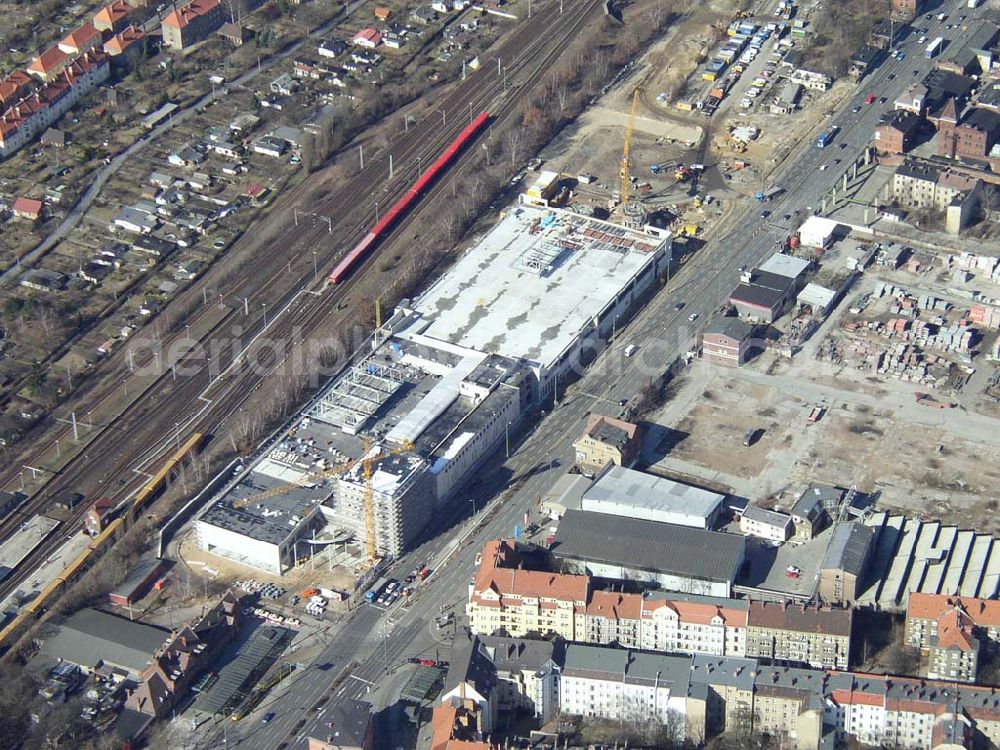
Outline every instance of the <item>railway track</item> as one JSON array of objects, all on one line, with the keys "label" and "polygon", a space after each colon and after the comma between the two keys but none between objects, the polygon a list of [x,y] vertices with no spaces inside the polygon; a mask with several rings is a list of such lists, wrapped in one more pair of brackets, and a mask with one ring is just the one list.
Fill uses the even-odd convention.
[{"label": "railway track", "polygon": [[[328,229],[305,223],[289,228],[280,249],[233,276],[225,288],[214,290],[229,310],[201,339],[211,340],[238,324],[246,324],[239,346],[228,349],[224,362],[208,363],[195,374],[174,378],[169,369],[147,387],[144,396],[135,401],[85,449],[56,473],[49,482],[0,528],[0,537],[7,537],[24,519],[44,510],[49,497],[68,488],[83,493],[88,501],[104,494],[117,503],[132,495],[144,480],[139,472],[163,455],[180,436],[192,431],[213,434],[265,384],[267,373],[246,364],[266,354],[258,336],[265,327],[265,315],[243,316],[244,297],[261,301],[261,290],[279,291],[265,303],[272,312],[267,324],[267,339],[288,341],[298,333],[303,340],[328,329],[327,320],[350,295],[355,282],[366,279],[376,258],[392,244],[391,238],[361,261],[350,282],[324,289],[324,273],[313,274],[313,250],[318,264],[328,269],[370,226],[376,209],[357,211],[358,197],[379,191],[388,204],[409,188],[411,170],[398,171],[395,179],[389,182],[387,152],[315,209],[317,213],[344,218],[335,223],[332,243]],[[466,125],[465,112],[491,111],[497,125],[516,115],[522,100],[521,91],[530,91],[599,5],[595,0],[567,4],[566,13],[559,14],[555,5],[536,13],[528,29],[501,42],[493,59],[508,60],[505,77],[497,75],[488,65],[442,95],[429,116],[395,140],[391,151],[396,163],[415,163],[436,155]],[[10,593],[53,549],[44,544],[0,585],[0,598]],[[397,223],[395,232],[402,232],[428,205],[442,198],[451,173],[430,188],[415,209]],[[118,395],[121,381],[112,377],[112,386],[95,390],[96,405]],[[79,522],[88,504],[84,502],[67,518],[62,530]],[[128,372],[125,351],[119,351],[113,360],[123,375]],[[203,294],[197,287],[181,297],[187,305]],[[165,340],[164,351],[184,336],[180,329]],[[437,110],[452,113],[451,122],[437,123]],[[17,479],[17,473],[9,471],[4,479],[8,486]],[[465,167],[460,158],[452,173],[462,173]],[[206,306],[192,320],[192,325],[208,313]],[[289,269],[300,271],[289,281]],[[284,362],[272,361],[272,371]],[[237,349],[243,364],[235,363]],[[51,538],[62,541],[63,532]]]}]

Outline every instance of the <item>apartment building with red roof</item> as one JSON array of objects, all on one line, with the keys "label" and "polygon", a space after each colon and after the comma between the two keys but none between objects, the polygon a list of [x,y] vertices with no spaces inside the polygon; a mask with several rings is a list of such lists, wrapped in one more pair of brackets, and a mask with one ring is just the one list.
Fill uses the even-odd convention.
[{"label": "apartment building with red roof", "polygon": [[114,0],[109,4],[103,7],[94,15],[92,23],[95,28],[101,31],[113,32],[117,33],[130,23],[131,18],[137,9],[124,0]]},{"label": "apartment building with red roof", "polygon": [[109,59],[101,50],[91,50],[75,60],[67,60],[67,64],[61,67],[58,73],[47,79],[47,83],[6,106],[0,113],[0,157],[5,157],[18,150],[55,122],[79,100],[108,78],[110,70]]},{"label": "apartment building with red roof", "polygon": [[112,60],[112,65],[126,65],[142,57],[144,53],[146,36],[145,32],[134,26],[128,26],[104,43],[103,50]]},{"label": "apartment building with red roof", "polygon": [[975,682],[981,641],[1000,642],[1000,601],[975,598],[914,592],[910,595],[907,608],[904,637],[906,643],[921,650],[922,662],[926,664],[926,676],[930,678],[958,680],[964,682]]},{"label": "apartment building with red roof", "polygon": [[72,60],[71,56],[57,46],[48,49],[32,61],[26,68],[27,72],[45,83],[54,79]]},{"label": "apartment building with red roof", "polygon": [[37,87],[38,83],[33,77],[23,70],[15,70],[0,82],[0,105],[8,105],[15,102],[34,91]]},{"label": "apartment building with red roof", "polygon": [[58,43],[58,48],[68,55],[77,56],[100,46],[103,40],[101,32],[90,22],[86,22],[74,30]]},{"label": "apartment building with red roof", "polygon": [[589,576],[548,572],[539,568],[541,564],[531,552],[512,541],[488,541],[482,550],[466,608],[472,633],[489,635],[501,630],[516,638],[531,633],[556,634],[569,641],[593,644],[617,643],[625,647],[653,651],[726,656],[748,656],[748,628],[754,627],[754,651],[771,658],[833,668],[846,668],[848,661],[851,618],[849,610],[825,607],[782,609],[781,605],[765,605],[744,600],[657,591],[632,593],[595,589]]},{"label": "apartment building with red roof", "polygon": [[176,51],[181,51],[208,38],[228,20],[224,5],[218,0],[193,0],[186,5],[175,9],[162,20],[161,28],[164,46]]}]

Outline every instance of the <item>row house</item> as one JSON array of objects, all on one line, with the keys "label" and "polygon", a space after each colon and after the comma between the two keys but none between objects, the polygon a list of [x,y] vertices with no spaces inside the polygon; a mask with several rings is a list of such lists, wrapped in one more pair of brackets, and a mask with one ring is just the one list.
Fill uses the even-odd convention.
[{"label": "row house", "polygon": [[957,684],[950,680],[928,680],[853,672],[777,666],[752,658],[652,653],[628,648],[567,643],[561,640],[471,636],[456,640],[439,707],[467,706],[469,712],[464,740],[484,740],[517,709],[526,709],[539,724],[574,716],[649,726],[674,734],[673,740],[701,744],[722,733],[749,732],[780,738],[782,746],[807,750],[856,744],[924,750],[951,750],[996,747],[1000,732],[1000,697],[995,688]]},{"label": "row house", "polygon": [[554,573],[530,568],[530,557],[511,541],[490,541],[480,554],[477,573],[471,585],[466,609],[471,632],[488,636],[501,630],[510,636],[519,637],[534,633],[558,635],[568,641],[603,645],[615,643],[625,647],[651,651],[728,656],[762,656],[772,659],[832,668],[847,668],[851,625],[851,612],[831,607],[791,608],[742,600],[663,592],[625,593],[592,589],[589,576]]},{"label": "row house", "polygon": [[102,33],[93,24],[88,22],[75,29],[57,44],[58,48],[65,53],[72,56],[78,56],[93,49],[100,47],[103,41]]},{"label": "row house", "polygon": [[0,114],[0,157],[8,156],[24,146],[51,125],[98,85],[108,78],[110,70],[109,57],[100,51],[90,51],[71,63],[61,71],[59,75],[37,90],[11,105]]},{"label": "row house", "polygon": [[750,603],[745,656],[765,658],[823,668],[848,669],[849,658],[853,611],[829,606],[799,606],[782,603],[755,601]]},{"label": "row house", "polygon": [[936,681],[855,673],[829,673],[829,687],[826,697],[826,723],[835,727],[837,735],[844,740],[851,739],[863,744],[920,749],[994,747],[1000,732],[1000,701],[994,689],[958,685],[951,681]]},{"label": "row house", "polygon": [[34,92],[38,87],[37,81],[25,71],[17,70],[10,74],[0,82],[0,105],[5,107],[10,105]]}]

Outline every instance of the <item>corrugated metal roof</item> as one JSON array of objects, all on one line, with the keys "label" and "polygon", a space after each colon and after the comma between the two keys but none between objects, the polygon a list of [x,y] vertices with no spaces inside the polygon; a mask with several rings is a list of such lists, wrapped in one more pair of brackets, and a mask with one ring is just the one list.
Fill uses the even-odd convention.
[{"label": "corrugated metal roof", "polygon": [[874,538],[874,533],[872,529],[860,523],[851,521],[841,523],[836,525],[822,565],[822,569],[841,569],[856,576],[860,576],[870,547]]},{"label": "corrugated metal roof", "polygon": [[744,559],[745,541],[742,536],[677,525],[569,509],[559,525],[552,551],[558,556],[599,563],[612,564],[712,581],[732,581]]}]

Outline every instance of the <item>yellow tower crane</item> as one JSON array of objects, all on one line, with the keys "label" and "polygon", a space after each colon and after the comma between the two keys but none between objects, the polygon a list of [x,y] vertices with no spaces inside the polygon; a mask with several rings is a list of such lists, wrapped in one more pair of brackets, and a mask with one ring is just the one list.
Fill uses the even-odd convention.
[{"label": "yellow tower crane", "polygon": [[280,485],[235,501],[231,504],[234,509],[240,509],[269,498],[284,494],[307,485],[338,476],[349,471],[363,459],[351,459],[339,463],[329,468],[308,475],[295,482]]},{"label": "yellow tower crane", "polygon": [[344,461],[321,471],[307,475],[298,481],[281,485],[232,502],[233,509],[240,509],[269,498],[277,496],[316,482],[346,474],[361,464],[364,483],[364,503],[366,538],[366,551],[369,561],[373,562],[378,559],[376,542],[374,496],[372,481],[377,464],[389,457],[410,451],[414,446],[412,442],[404,441],[401,445],[387,449],[379,447],[374,451],[366,438],[364,446],[364,453],[361,458]]},{"label": "yellow tower crane", "polygon": [[630,150],[631,140],[640,93],[640,89],[638,88],[634,91],[632,103],[629,119],[625,135],[623,151],[620,166],[620,179],[621,205],[623,206],[628,203],[631,184],[630,159]]}]

